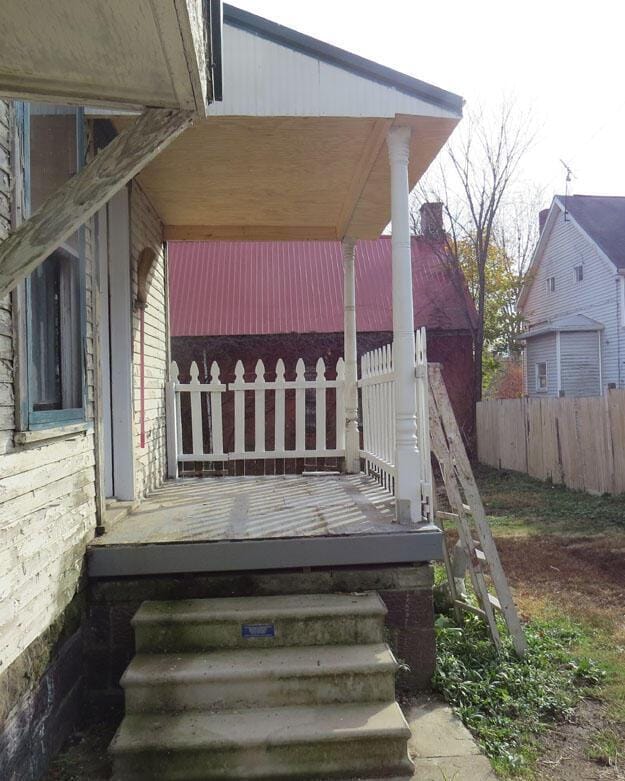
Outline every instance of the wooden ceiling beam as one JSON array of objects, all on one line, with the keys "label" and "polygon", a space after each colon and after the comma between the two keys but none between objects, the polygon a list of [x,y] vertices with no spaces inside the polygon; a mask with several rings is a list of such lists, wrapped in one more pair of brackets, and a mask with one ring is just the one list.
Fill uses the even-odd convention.
[{"label": "wooden ceiling beam", "polygon": [[82,225],[164,148],[191,124],[193,116],[192,112],[166,109],[148,109],[131,125],[126,128],[86,166],[51,195],[38,210],[4,241],[0,243],[0,300],[25,278],[53,251]]},{"label": "wooden ceiling beam", "polygon": [[164,240],[175,241],[241,240],[262,241],[317,240],[337,240],[337,231],[335,226],[299,226],[277,225],[168,225],[164,229]]}]

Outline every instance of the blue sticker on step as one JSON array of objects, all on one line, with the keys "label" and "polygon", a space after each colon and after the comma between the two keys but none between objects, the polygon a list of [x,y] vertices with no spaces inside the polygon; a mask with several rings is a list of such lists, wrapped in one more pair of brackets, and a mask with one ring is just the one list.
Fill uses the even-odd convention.
[{"label": "blue sticker on step", "polygon": [[273,624],[242,624],[242,637],[247,638],[271,638],[275,637],[275,628]]}]

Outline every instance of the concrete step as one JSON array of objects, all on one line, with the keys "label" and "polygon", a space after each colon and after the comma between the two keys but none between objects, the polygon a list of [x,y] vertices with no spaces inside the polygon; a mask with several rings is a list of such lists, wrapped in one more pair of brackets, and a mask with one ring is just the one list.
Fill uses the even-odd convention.
[{"label": "concrete step", "polygon": [[243,598],[204,599],[168,602],[144,602],[132,621],[138,653],[204,652],[214,649],[237,648],[260,648],[294,646],[369,644],[383,642],[386,607],[376,593],[350,594],[293,595]]},{"label": "concrete step", "polygon": [[410,730],[397,703],[360,704],[286,707],[270,709],[250,709],[212,713],[190,712],[175,714],[133,714],[126,716],[111,746],[114,762],[113,781],[211,781],[215,779],[291,779],[378,778],[410,776],[413,768],[406,753]]},{"label": "concrete step", "polygon": [[206,654],[141,654],[136,656],[122,677],[121,684],[125,691],[126,713],[196,710],[210,710],[291,705],[392,701],[395,697],[395,674],[399,665],[386,644],[355,646],[323,646],[217,651]]}]

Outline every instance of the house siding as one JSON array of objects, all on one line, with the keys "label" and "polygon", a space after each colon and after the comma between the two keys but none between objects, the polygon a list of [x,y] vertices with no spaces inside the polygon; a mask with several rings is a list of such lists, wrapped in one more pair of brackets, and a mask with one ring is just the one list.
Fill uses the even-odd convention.
[{"label": "house siding", "polygon": [[[15,442],[15,324],[9,298],[0,303],[0,725],[0,778],[7,779],[39,779],[50,755],[56,751],[71,729],[80,706],[82,671],[80,663],[80,606],[84,583],[83,573],[86,545],[93,536],[96,523],[93,416],[93,335],[91,289],[94,236],[91,221],[85,227],[86,281],[86,432],[23,445]],[[11,194],[12,105],[0,101],[0,239],[5,238],[10,227]]]},{"label": "house siding", "polygon": [[[5,453],[12,443],[14,421],[13,366],[13,329],[10,296],[0,300],[0,454]],[[10,157],[11,139],[11,113],[10,104],[0,100],[0,241],[7,237],[11,223],[10,195],[11,191],[11,161]]]},{"label": "house siding", "polygon": [[598,332],[582,332],[568,333],[560,334],[561,385],[566,396],[585,396],[600,395],[600,375],[599,342]]},{"label": "house siding", "polygon": [[[538,336],[528,340],[526,348],[526,372],[527,392],[529,396],[558,395],[556,338],[555,334],[547,334],[542,336]],[[547,374],[547,391],[539,391],[536,385],[536,363],[546,362]]]},{"label": "house siding", "polygon": [[[602,379],[603,391],[610,382],[618,387],[624,387],[625,369],[625,346],[623,330],[620,320],[622,316],[618,278],[611,264],[579,229],[571,219],[564,221],[563,214],[559,213],[541,260],[534,271],[530,289],[523,307],[523,314],[529,326],[568,315],[581,314],[598,321],[604,325],[602,344]],[[534,362],[530,360],[526,361],[528,390],[533,386]],[[582,264],[584,271],[584,280],[576,283],[574,267]],[[552,276],[556,278],[556,290],[552,293],[547,292],[546,279]],[[585,331],[570,337],[584,340]]]},{"label": "house siding", "polygon": [[141,311],[135,308],[133,316],[133,349],[134,405],[136,491],[139,498],[160,485],[166,477],[166,442],[165,383],[167,379],[169,359],[167,305],[166,258],[163,242],[163,226],[145,194],[137,183],[133,182],[131,190],[130,207],[133,300],[137,294],[137,264],[140,253],[146,247],[152,248],[157,255],[148,279],[148,292],[147,305],[144,311],[144,409],[145,445],[141,448]]}]

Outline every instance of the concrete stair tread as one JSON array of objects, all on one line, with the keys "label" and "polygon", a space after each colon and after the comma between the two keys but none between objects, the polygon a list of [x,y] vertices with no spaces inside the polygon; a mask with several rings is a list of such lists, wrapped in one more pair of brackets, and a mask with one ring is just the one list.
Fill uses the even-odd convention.
[{"label": "concrete stair tread", "polygon": [[353,594],[312,594],[252,597],[238,597],[173,601],[162,601],[144,602],[132,620],[132,625],[136,627],[145,624],[196,623],[234,621],[261,622],[284,618],[297,618],[303,620],[308,618],[373,615],[384,616],[387,611],[383,602],[376,592]]},{"label": "concrete stair tread", "polygon": [[213,712],[188,712],[172,714],[132,714],[125,717],[111,745],[112,755],[122,755],[148,751],[169,752],[221,749],[239,750],[256,746],[261,747],[315,743],[323,741],[348,741],[356,739],[391,738],[409,740],[410,729],[397,703],[379,703],[286,707]]},{"label": "concrete stair tread", "polygon": [[290,647],[255,649],[239,649],[201,653],[139,654],[134,657],[122,678],[121,683],[125,689],[134,685],[185,684],[204,681],[254,680],[264,678],[308,677],[347,673],[360,674],[387,672],[393,675],[399,667],[387,644],[380,643],[371,645]]}]

